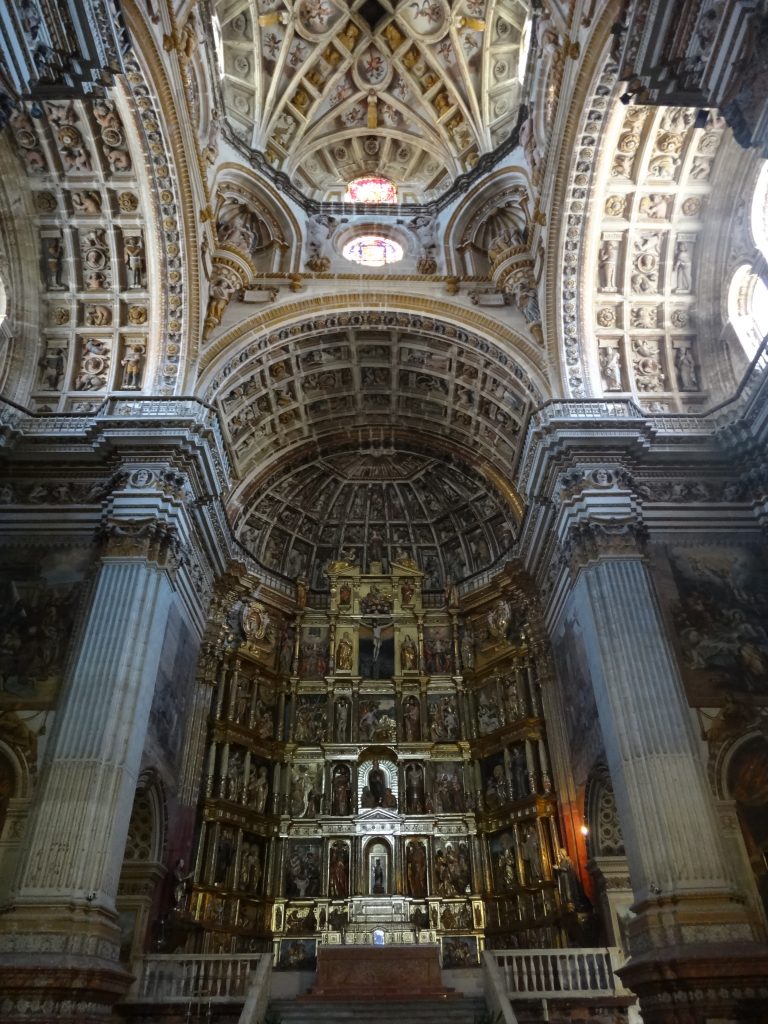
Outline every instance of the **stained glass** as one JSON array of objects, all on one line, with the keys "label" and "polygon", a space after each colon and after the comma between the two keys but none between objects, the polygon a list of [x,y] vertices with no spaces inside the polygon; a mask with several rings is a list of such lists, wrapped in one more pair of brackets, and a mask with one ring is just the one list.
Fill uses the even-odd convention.
[{"label": "stained glass", "polygon": [[365,235],[354,238],[344,246],[342,253],[345,259],[367,266],[377,267],[396,262],[403,258],[403,249],[398,243],[391,239],[381,236]]},{"label": "stained glass", "polygon": [[397,191],[395,185],[387,179],[379,177],[363,177],[354,180],[349,183],[344,197],[344,201],[369,204],[380,203],[397,203]]}]

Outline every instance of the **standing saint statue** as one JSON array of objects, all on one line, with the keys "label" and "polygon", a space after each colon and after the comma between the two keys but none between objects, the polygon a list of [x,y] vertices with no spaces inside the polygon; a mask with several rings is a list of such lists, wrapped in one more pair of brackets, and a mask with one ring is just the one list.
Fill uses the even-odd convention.
[{"label": "standing saint statue", "polygon": [[417,669],[417,661],[418,653],[416,645],[413,639],[410,635],[406,635],[401,645],[401,667],[402,671],[413,671]]},{"label": "standing saint statue", "polygon": [[336,670],[348,671],[352,669],[353,651],[353,645],[349,633],[345,631],[342,636],[337,645],[336,652]]}]

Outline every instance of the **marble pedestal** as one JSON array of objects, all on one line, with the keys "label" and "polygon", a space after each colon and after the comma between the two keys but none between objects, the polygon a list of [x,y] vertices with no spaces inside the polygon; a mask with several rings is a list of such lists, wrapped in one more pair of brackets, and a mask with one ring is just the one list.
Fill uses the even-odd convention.
[{"label": "marble pedestal", "polygon": [[303,999],[310,1000],[356,1001],[367,1000],[378,1002],[389,1000],[418,999],[447,999],[462,998],[461,994],[445,987],[442,982],[438,947],[434,945],[414,946],[346,946],[321,946],[318,950],[318,966],[315,986]]}]

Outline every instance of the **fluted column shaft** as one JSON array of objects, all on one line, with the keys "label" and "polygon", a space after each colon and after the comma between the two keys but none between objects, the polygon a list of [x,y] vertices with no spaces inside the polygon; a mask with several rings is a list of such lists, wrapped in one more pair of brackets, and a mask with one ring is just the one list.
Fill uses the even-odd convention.
[{"label": "fluted column shaft", "polygon": [[627,847],[636,905],[656,919],[647,934],[638,934],[632,952],[676,941],[706,941],[707,926],[694,911],[687,920],[682,902],[688,896],[711,916],[717,905],[719,921],[714,934],[748,941],[751,932],[730,874],[718,830],[714,805],[698,754],[689,713],[674,656],[666,636],[647,566],[639,554],[635,557],[607,557],[583,568],[574,595],[585,635],[600,723]]},{"label": "fluted column shaft", "polygon": [[28,831],[14,893],[14,903],[67,903],[84,899],[107,910],[113,909],[172,592],[166,571],[144,561],[106,561],[98,571],[88,613],[59,705],[40,781],[39,793]]}]

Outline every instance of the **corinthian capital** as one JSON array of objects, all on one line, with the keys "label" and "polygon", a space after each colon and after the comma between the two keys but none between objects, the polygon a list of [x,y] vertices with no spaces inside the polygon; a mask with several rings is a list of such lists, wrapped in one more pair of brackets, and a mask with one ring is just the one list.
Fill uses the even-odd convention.
[{"label": "corinthian capital", "polygon": [[127,518],[107,516],[102,521],[96,533],[102,544],[102,556],[109,557],[142,559],[162,567],[175,570],[188,559],[188,551],[180,539],[177,528],[157,517]]},{"label": "corinthian capital", "polygon": [[606,559],[644,557],[648,531],[646,526],[635,517],[600,520],[584,520],[574,523],[567,536],[564,551],[564,557],[572,573],[581,569]]}]

